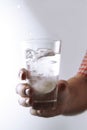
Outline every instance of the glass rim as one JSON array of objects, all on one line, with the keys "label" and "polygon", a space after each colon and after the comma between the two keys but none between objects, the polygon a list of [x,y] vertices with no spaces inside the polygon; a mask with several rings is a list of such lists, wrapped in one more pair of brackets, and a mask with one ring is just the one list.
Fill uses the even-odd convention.
[{"label": "glass rim", "polygon": [[61,44],[61,40],[48,38],[31,38],[23,41],[24,42],[33,41],[37,41],[41,40],[46,41],[55,41],[53,42],[57,41],[60,41]]}]

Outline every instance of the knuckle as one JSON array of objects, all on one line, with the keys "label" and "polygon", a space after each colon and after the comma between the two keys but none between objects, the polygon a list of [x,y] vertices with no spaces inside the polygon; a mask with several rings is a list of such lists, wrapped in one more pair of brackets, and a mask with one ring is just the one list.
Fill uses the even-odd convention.
[{"label": "knuckle", "polygon": [[27,98],[19,98],[18,101],[19,104],[25,107],[29,107],[30,105],[29,100],[31,99]]},{"label": "knuckle", "polygon": [[28,84],[21,84],[17,85],[16,89],[16,93],[20,95],[21,96],[25,96],[23,97],[29,96],[29,93],[30,89]]}]

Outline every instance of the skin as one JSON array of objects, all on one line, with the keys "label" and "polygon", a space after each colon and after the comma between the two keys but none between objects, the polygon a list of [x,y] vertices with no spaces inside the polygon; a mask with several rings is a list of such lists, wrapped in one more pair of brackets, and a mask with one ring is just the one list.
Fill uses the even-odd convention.
[{"label": "skin", "polygon": [[[58,81],[58,83],[56,87],[58,87],[58,91],[57,104],[56,104],[54,109],[50,106],[48,106],[44,108],[40,105],[38,104],[34,104],[35,95],[35,91],[28,85],[30,84],[25,83],[19,84],[17,85],[16,90],[17,94],[20,95],[19,102],[19,104],[25,107],[30,107],[30,113],[33,115],[47,118],[56,116],[60,115],[64,115],[69,116],[79,114],[83,112],[87,109],[87,77],[81,74],[76,74],[76,75],[65,81],[66,80],[62,80]],[[19,73],[19,77],[22,81],[23,80],[29,79],[30,76],[28,71],[25,69],[21,69]],[[53,94],[55,90],[50,93],[51,94]],[[47,95],[45,95],[44,99],[46,99]]]}]

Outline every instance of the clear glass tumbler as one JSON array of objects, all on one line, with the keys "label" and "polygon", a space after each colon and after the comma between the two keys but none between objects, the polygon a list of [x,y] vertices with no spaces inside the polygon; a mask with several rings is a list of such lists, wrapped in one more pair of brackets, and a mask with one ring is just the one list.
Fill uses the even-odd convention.
[{"label": "clear glass tumbler", "polygon": [[60,63],[61,47],[61,41],[56,40],[44,39],[30,39],[32,40],[24,41],[25,51],[25,57],[27,69],[29,71],[30,75],[29,82],[30,86],[34,89],[35,93],[34,92],[35,96],[34,103],[38,110],[38,106],[36,106],[37,102],[39,105],[42,105],[42,108],[47,108],[48,106],[52,106],[50,107],[54,108],[56,103],[57,103],[58,89],[56,86],[58,82],[59,76]]}]

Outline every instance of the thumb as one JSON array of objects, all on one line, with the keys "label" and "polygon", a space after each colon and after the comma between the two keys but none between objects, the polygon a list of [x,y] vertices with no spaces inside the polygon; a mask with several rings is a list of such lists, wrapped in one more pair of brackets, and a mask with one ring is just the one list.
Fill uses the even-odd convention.
[{"label": "thumb", "polygon": [[67,88],[65,87],[68,87],[68,82],[65,80],[59,80],[57,85],[58,89],[58,91],[63,91]]}]

